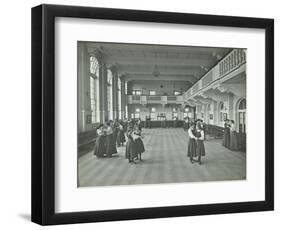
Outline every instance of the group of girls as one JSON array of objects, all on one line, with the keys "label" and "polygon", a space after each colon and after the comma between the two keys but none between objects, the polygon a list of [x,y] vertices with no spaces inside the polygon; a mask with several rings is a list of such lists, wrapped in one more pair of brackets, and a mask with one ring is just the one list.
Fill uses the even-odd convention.
[{"label": "group of girls", "polygon": [[126,141],[125,135],[126,127],[126,123],[119,121],[121,122],[115,121],[116,122],[110,121],[104,124],[100,124],[97,128],[97,135],[96,142],[94,148],[94,154],[97,158],[112,157],[112,155],[117,153],[116,143],[117,145],[118,146],[123,146]]},{"label": "group of girls", "polygon": [[234,120],[230,120],[226,119],[224,124],[224,128],[223,145],[224,146],[229,149],[234,151],[239,149],[238,142],[238,140],[237,133],[235,129],[235,124]]},{"label": "group of girls", "polygon": [[202,163],[201,158],[206,155],[205,146],[204,147],[205,134],[202,120],[198,120],[190,124],[190,126],[188,130],[189,141],[188,144],[187,156],[190,158],[190,162],[193,164],[195,162],[199,163],[200,166]]},{"label": "group of girls", "polygon": [[139,122],[134,123],[132,120],[129,124],[129,126],[127,132],[127,137],[128,139],[126,145],[126,149],[125,156],[129,163],[136,163],[136,160],[142,161],[142,153],[146,151],[145,150],[144,145],[142,140],[143,136],[142,135],[142,131],[141,126]]},{"label": "group of girls", "polygon": [[[125,121],[114,121],[116,122],[110,121],[104,124],[100,124],[97,129],[97,137],[96,142],[94,148],[94,155],[98,158],[112,157],[112,155],[117,153],[117,149],[116,146],[120,147],[124,146],[126,141],[126,149],[125,154],[126,159],[128,159],[129,163],[136,163],[136,159],[142,161],[141,155],[145,150],[144,145],[142,139],[143,137],[141,133],[142,129],[141,128],[141,124],[139,120],[130,120],[129,122]],[[127,143],[126,140],[125,133],[127,137]]]}]

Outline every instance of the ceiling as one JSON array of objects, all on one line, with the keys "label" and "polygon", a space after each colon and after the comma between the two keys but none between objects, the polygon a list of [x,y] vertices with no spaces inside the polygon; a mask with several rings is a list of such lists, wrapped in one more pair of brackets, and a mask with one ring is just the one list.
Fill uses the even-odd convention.
[{"label": "ceiling", "polygon": [[98,50],[101,54],[108,67],[116,66],[119,76],[122,77],[127,81],[147,80],[174,81],[188,81],[191,85],[199,79],[220,60],[233,49],[229,48],[223,48],[182,46],[160,45],[133,44],[119,43],[111,43],[89,42],[87,44],[89,54]]}]

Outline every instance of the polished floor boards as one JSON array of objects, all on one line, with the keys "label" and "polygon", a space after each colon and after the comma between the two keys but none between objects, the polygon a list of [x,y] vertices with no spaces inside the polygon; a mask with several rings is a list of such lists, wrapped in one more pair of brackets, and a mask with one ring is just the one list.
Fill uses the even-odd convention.
[{"label": "polished floor boards", "polygon": [[168,128],[166,129],[157,128],[153,129],[143,129],[144,138],[143,140],[146,151],[143,155],[143,161],[136,164],[129,164],[125,157],[125,147],[118,147],[118,153],[114,157],[98,159],[90,152],[81,157],[78,162],[78,168],[79,182],[80,186],[100,186],[123,185],[146,184],[168,183],[189,182],[214,181],[229,180],[240,180],[246,178],[246,153],[230,151],[221,145],[222,139],[209,139],[205,140],[206,155],[202,160],[202,165],[195,163],[192,165],[187,157],[187,146],[188,140],[187,133],[180,128]]}]

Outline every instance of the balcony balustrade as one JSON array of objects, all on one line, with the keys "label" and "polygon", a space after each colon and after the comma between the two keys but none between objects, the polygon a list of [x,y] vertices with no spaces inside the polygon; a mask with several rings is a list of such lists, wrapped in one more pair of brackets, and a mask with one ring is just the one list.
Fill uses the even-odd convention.
[{"label": "balcony balustrade", "polygon": [[200,91],[209,86],[214,82],[227,76],[234,71],[238,69],[246,63],[246,53],[244,49],[234,49],[215,66],[209,71],[186,92],[185,91],[184,96],[187,100],[188,99],[192,97]]},{"label": "balcony balustrade", "polygon": [[182,104],[183,102],[183,96],[179,95],[180,96],[156,96],[158,95],[153,96],[149,95],[145,96],[141,95],[127,95],[129,104]]}]

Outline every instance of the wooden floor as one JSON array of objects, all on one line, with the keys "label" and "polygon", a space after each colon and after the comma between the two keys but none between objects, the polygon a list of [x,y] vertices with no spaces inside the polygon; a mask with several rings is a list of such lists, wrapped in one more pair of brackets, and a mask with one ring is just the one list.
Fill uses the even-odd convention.
[{"label": "wooden floor", "polygon": [[80,186],[101,186],[122,185],[145,184],[169,183],[186,182],[214,181],[229,180],[240,180],[246,178],[246,153],[240,152],[234,152],[227,149],[221,145],[222,139],[212,139],[208,138],[205,142],[206,154],[202,161],[202,165],[196,164],[191,164],[187,156],[187,146],[188,140],[187,133],[180,128],[170,128],[166,129],[157,128],[153,129],[143,129],[144,138],[143,140],[146,151],[143,155],[143,161],[136,164],[129,164],[125,158],[125,147],[118,148],[118,154],[111,158],[97,159],[91,152],[79,158],[78,167],[79,182]]}]

